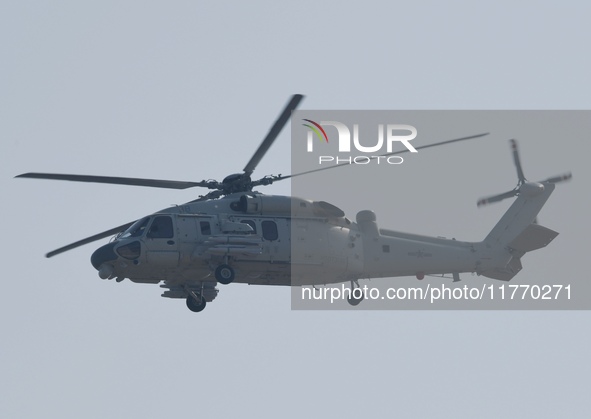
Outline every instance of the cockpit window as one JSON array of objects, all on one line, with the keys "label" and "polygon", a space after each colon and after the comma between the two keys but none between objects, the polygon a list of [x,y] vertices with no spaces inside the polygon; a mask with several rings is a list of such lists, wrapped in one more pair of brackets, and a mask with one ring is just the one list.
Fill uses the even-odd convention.
[{"label": "cockpit window", "polygon": [[137,221],[133,224],[122,234],[120,238],[136,237],[140,237],[144,232],[147,226],[150,219],[148,216],[144,218]]},{"label": "cockpit window", "polygon": [[170,216],[157,216],[152,223],[147,235],[148,238],[172,238],[174,233],[173,228],[172,220]]}]

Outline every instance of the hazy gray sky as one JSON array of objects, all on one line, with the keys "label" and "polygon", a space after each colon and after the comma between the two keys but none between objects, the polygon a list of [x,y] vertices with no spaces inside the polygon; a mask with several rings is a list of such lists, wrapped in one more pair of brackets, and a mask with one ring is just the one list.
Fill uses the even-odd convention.
[{"label": "hazy gray sky", "polygon": [[[291,312],[289,289],[240,285],[223,286],[217,299],[198,315],[188,311],[183,301],[161,298],[158,286],[100,280],[89,262],[91,252],[106,240],[48,259],[42,257],[47,251],[174,204],[194,199],[201,191],[179,191],[13,179],[19,173],[38,171],[187,180],[220,179],[243,168],[291,93],[307,94],[303,109],[589,109],[591,104],[588,15],[591,7],[581,2],[416,2],[405,4],[366,1],[353,8],[338,2],[299,2],[285,6],[270,2],[59,2],[5,2],[0,5],[1,85],[0,166],[5,236],[2,245],[3,286],[0,307],[3,343],[0,347],[1,417],[157,417],[182,415],[268,417],[491,417],[589,417],[589,312]],[[377,214],[382,227],[476,241],[488,231],[508,206],[504,203],[476,210],[478,197],[508,190],[516,183],[507,138],[496,137],[493,142],[471,145],[474,155],[470,161],[458,160],[452,148],[421,153],[422,172],[389,182],[391,210]],[[548,248],[526,256],[519,281],[534,282],[540,275],[585,278],[589,201],[588,134],[545,141],[519,137],[525,174],[534,180],[571,170],[575,180],[559,186],[540,215],[540,223],[562,233]],[[290,135],[286,129],[257,169],[258,175],[290,172]],[[271,194],[290,194],[289,184],[280,183],[264,190]]]}]

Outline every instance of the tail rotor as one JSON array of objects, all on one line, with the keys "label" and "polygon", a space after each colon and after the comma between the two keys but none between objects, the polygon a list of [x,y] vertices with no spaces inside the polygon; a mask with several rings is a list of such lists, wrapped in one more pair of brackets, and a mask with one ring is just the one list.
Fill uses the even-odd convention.
[{"label": "tail rotor", "polygon": [[570,172],[562,175],[552,177],[539,182],[531,182],[527,181],[522,168],[517,142],[516,140],[512,139],[510,141],[515,167],[517,172],[518,182],[514,189],[503,193],[479,199],[477,203],[478,208],[483,205],[501,201],[505,199],[525,194],[534,196],[544,191],[544,183],[557,183],[569,180],[573,177]]}]

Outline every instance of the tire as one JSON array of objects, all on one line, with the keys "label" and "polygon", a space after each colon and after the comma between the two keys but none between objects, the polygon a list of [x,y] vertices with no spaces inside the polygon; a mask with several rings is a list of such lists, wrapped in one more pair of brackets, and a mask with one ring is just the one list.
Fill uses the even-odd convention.
[{"label": "tire", "polygon": [[225,285],[229,284],[233,281],[235,277],[235,273],[232,267],[226,264],[222,264],[217,267],[215,271],[215,277],[218,282]]},{"label": "tire", "polygon": [[206,302],[204,298],[200,297],[201,302],[199,302],[192,297],[193,296],[188,296],[186,300],[187,307],[193,312],[199,312],[203,311],[206,306]]},{"label": "tire", "polygon": [[364,299],[363,296],[360,298],[359,299],[355,298],[351,295],[351,296],[347,298],[347,302],[352,306],[356,306],[360,304]]}]

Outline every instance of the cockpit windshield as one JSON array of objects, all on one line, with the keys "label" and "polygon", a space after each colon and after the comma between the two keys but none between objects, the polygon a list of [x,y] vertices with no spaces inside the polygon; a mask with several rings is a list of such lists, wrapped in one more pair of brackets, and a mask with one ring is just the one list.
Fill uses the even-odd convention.
[{"label": "cockpit windshield", "polygon": [[151,217],[146,217],[137,221],[133,224],[118,237],[120,238],[139,237],[143,235],[144,231],[145,231]]}]

